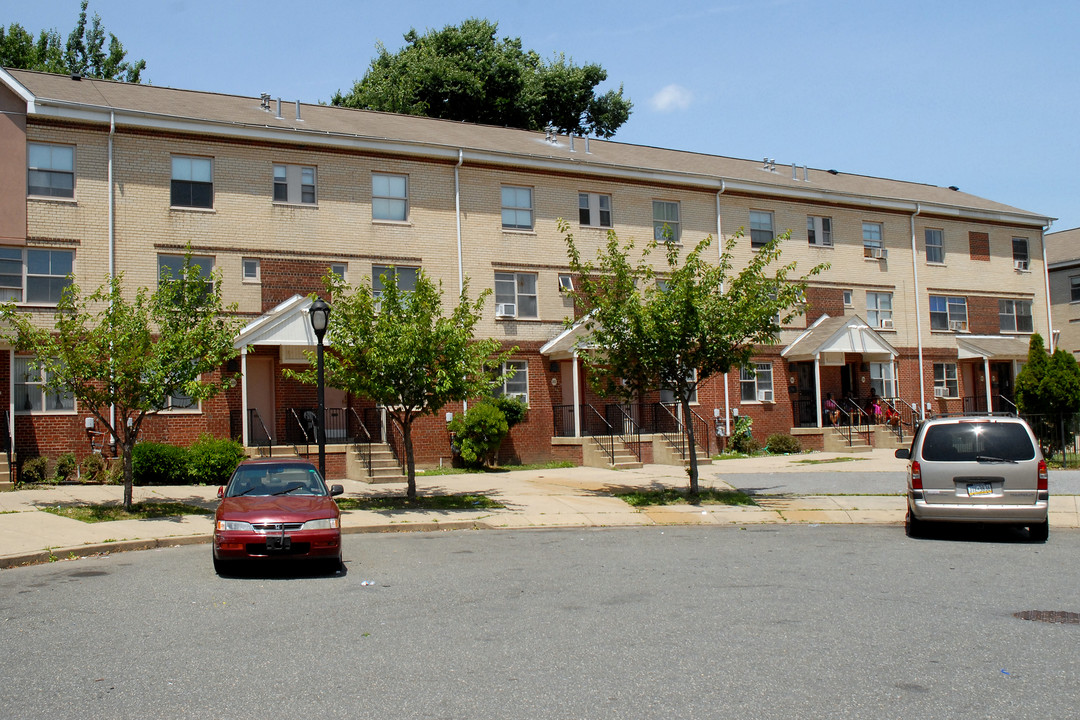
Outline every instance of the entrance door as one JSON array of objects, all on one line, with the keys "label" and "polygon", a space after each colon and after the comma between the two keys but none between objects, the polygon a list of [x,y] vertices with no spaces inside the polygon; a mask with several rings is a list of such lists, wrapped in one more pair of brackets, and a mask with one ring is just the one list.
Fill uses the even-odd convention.
[{"label": "entrance door", "polygon": [[346,392],[336,388],[326,387],[324,391],[324,399],[326,418],[325,436],[327,441],[338,442],[345,441],[347,434],[346,401]]},{"label": "entrance door", "polygon": [[[1010,412],[1014,410],[1012,403],[1014,395],[1013,390],[1012,362],[991,362],[990,366],[991,384],[991,394],[993,402],[993,410],[1000,412]],[[1009,402],[1003,402],[1003,398]]]},{"label": "entrance door", "polygon": [[802,362],[795,365],[797,372],[797,388],[798,406],[796,416],[796,422],[799,427],[813,427],[817,425],[817,415],[818,399],[814,381],[813,364]]},{"label": "entrance door", "polygon": [[250,446],[268,441],[273,445],[276,441],[276,415],[274,391],[274,358],[249,355],[247,359],[247,374],[245,381],[247,385],[249,434],[247,441]]}]

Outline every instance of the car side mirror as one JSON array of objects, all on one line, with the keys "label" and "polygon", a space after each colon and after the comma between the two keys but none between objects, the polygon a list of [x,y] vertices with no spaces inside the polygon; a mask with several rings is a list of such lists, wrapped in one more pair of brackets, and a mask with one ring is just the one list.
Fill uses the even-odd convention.
[{"label": "car side mirror", "polygon": [[910,456],[909,449],[905,448],[902,448],[895,450],[894,456],[899,459],[909,459]]},{"label": "car side mirror", "polygon": [[343,486],[339,484],[333,484],[330,489],[330,494],[332,497],[335,496],[342,495],[344,492]]},{"label": "car side mirror", "polygon": [[224,497],[224,487],[220,485],[217,491],[217,496],[220,500]]}]

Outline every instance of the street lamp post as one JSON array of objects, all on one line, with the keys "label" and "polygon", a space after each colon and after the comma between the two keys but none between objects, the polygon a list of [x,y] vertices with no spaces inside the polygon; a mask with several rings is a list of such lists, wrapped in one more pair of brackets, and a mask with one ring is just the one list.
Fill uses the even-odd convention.
[{"label": "street lamp post", "polygon": [[325,480],[326,475],[325,460],[325,395],[324,372],[324,339],[326,332],[331,308],[322,298],[316,298],[309,310],[309,316],[312,328],[317,338],[317,398],[318,402],[317,417],[317,441],[319,452],[319,471]]}]

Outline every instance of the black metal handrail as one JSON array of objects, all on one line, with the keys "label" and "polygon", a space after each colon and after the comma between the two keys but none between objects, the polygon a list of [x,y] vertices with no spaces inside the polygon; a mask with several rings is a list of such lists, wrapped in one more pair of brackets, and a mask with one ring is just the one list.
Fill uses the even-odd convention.
[{"label": "black metal handrail", "polygon": [[386,432],[386,441],[403,475],[407,475],[407,455],[405,447],[403,430],[390,416],[390,421],[385,424],[390,427],[390,432]]},{"label": "black metal handrail", "polygon": [[[896,436],[898,441],[902,443],[904,440],[903,416],[901,410],[906,405],[898,398],[882,399],[883,403],[887,409],[885,418],[887,426],[891,429]],[[890,417],[895,417],[895,422],[890,421]],[[896,405],[899,404],[899,409]]]},{"label": "black metal handrail", "polygon": [[273,446],[273,440],[257,408],[248,408],[249,421],[248,438],[248,444],[257,447],[263,447],[263,443],[258,442],[256,438],[256,428],[261,429],[268,455],[272,458]]},{"label": "black metal handrail", "polygon": [[354,448],[364,464],[369,478],[372,474],[372,440],[371,435],[362,419],[353,407],[348,407],[348,412],[355,420],[357,427],[357,432],[352,434]]},{"label": "black metal handrail", "polygon": [[8,410],[4,409],[2,417],[2,427],[0,427],[0,433],[2,433],[2,448],[6,454],[6,457],[10,475],[12,472],[12,452],[11,429],[9,422]]},{"label": "black metal handrail", "polygon": [[853,446],[853,429],[851,413],[844,409],[843,405],[838,403],[837,410],[839,414],[839,422],[834,427],[846,440],[849,446]]},{"label": "black metal handrail", "polygon": [[[304,411],[306,421],[302,421],[295,408],[288,408],[289,412],[294,418],[304,440],[305,448],[304,456],[310,455],[310,446],[313,441],[311,437],[309,436],[305,422],[312,428],[312,432],[317,435],[317,416],[314,411]],[[294,438],[291,442],[298,456],[301,454],[299,450],[298,443]],[[286,440],[289,441],[290,434],[286,432]],[[295,434],[290,436],[295,438]]]},{"label": "black metal handrail", "polygon": [[611,464],[615,464],[614,432],[612,427],[602,415],[590,404],[584,402],[581,406],[581,414],[582,434],[592,437],[605,452],[611,460]]},{"label": "black metal handrail", "polygon": [[848,423],[852,429],[852,433],[858,433],[864,437],[867,445],[871,445],[871,436],[872,430],[870,422],[870,414],[854,401],[850,398],[846,398],[845,403],[841,403],[841,410],[845,410],[844,404],[847,403],[847,415]]},{"label": "black metal handrail", "polygon": [[642,461],[640,445],[641,441],[641,427],[633,418],[627,407],[618,403],[605,405],[605,416],[608,423],[623,443],[637,458],[639,462]]},{"label": "black metal handrail", "polygon": [[574,437],[575,433],[574,428],[574,419],[575,409],[573,404],[568,405],[557,405],[553,406],[553,437]]},{"label": "black metal handrail", "polygon": [[659,432],[668,443],[679,455],[682,460],[686,459],[688,451],[686,437],[682,424],[678,417],[663,403],[655,403],[653,407],[654,413],[654,431]]},{"label": "black metal handrail", "polygon": [[695,444],[702,448],[708,457],[711,454],[710,447],[710,442],[709,423],[692,408],[688,408],[691,414],[690,422],[693,422]]}]

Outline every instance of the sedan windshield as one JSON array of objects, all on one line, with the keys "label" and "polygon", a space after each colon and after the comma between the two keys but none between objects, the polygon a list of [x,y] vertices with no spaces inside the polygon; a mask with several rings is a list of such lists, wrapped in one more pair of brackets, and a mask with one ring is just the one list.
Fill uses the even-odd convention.
[{"label": "sedan windshield", "polygon": [[240,466],[234,474],[225,493],[227,497],[252,496],[290,495],[324,496],[328,495],[325,485],[316,469],[293,466],[264,465]]},{"label": "sedan windshield", "polygon": [[927,428],[922,450],[922,458],[927,461],[950,462],[1013,462],[1031,460],[1035,457],[1035,448],[1025,428],[1020,423],[980,422],[961,422],[937,425]]}]

